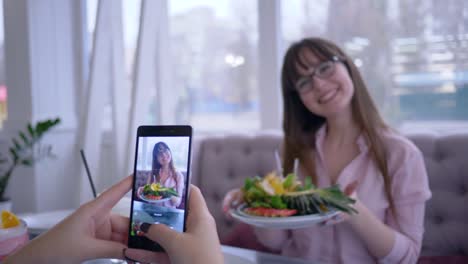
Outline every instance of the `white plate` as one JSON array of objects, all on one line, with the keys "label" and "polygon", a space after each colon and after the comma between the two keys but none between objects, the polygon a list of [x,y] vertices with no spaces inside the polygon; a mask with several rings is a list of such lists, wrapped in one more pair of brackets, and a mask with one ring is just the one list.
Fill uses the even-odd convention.
[{"label": "white plate", "polygon": [[161,203],[167,201],[171,199],[171,197],[169,197],[157,200],[149,199],[144,196],[142,190],[143,187],[140,187],[141,190],[138,191],[138,194],[139,198],[147,202],[152,203]]},{"label": "white plate", "polygon": [[243,211],[246,207],[245,203],[236,209],[231,209],[230,213],[232,217],[244,223],[255,226],[259,227],[275,229],[293,229],[304,228],[312,226],[320,223],[338,214],[340,211],[333,210],[327,213],[321,214],[316,214],[296,216],[282,217],[269,217],[253,216],[248,214]]}]

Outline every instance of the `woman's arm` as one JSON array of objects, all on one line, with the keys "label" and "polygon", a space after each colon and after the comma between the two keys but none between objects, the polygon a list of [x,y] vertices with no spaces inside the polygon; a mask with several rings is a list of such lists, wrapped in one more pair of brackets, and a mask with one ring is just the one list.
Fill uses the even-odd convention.
[{"label": "woman's arm", "polygon": [[392,191],[394,197],[397,214],[396,216],[391,213],[387,213],[387,218],[384,223],[375,216],[365,205],[358,201],[355,206],[359,213],[350,217],[349,223],[355,231],[365,243],[370,253],[384,263],[416,263],[419,256],[424,228],[423,229],[425,206],[425,201],[430,197],[430,193],[427,183],[427,175],[421,153],[416,151],[414,155],[410,156],[400,167],[392,178],[394,179]]},{"label": "woman's arm", "polygon": [[359,213],[350,217],[348,222],[349,222],[354,230],[358,235],[362,239],[366,245],[370,253],[377,258],[381,258],[387,256],[392,249],[395,242],[395,231],[385,224],[380,220],[364,205],[358,201],[355,206],[356,209]]},{"label": "woman's arm", "polygon": [[176,180],[176,190],[179,196],[180,197],[177,197],[173,196],[170,201],[171,201],[171,203],[174,207],[178,207],[180,205],[184,193],[185,183],[183,174],[178,171],[177,170],[175,177],[176,177],[175,182]]},{"label": "woman's arm", "polygon": [[351,217],[349,222],[352,227],[365,243],[370,253],[377,258],[383,263],[416,263],[419,255],[423,233],[423,227],[425,206],[424,202],[411,205],[399,206],[397,210],[399,215],[397,225],[396,218],[392,216],[388,217],[388,224],[384,224],[377,218],[373,214],[367,207],[358,202],[356,209],[360,212],[356,216]]}]

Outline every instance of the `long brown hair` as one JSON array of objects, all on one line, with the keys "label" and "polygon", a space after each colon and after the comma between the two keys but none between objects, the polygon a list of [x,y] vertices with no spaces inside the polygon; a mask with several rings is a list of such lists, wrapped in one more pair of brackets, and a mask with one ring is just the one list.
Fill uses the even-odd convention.
[{"label": "long brown hair", "polygon": [[170,149],[167,144],[161,141],[155,144],[153,150],[153,151],[152,174],[159,178],[160,177],[159,173],[162,166],[159,162],[157,156],[161,153],[167,151],[171,154],[171,159],[169,164],[169,168],[171,172],[171,177],[173,177],[176,183],[177,188],[179,185],[177,174],[177,171],[174,165],[173,160],[172,153]]},{"label": "long brown hair", "polygon": [[307,174],[311,177],[313,182],[318,183],[315,168],[315,134],[325,122],[325,118],[310,112],[302,102],[295,88],[295,84],[300,76],[297,70],[297,65],[305,65],[302,53],[306,48],[320,58],[326,60],[332,59],[336,55],[345,65],[352,81],[354,88],[354,94],[351,100],[352,113],[369,144],[369,150],[383,177],[386,196],[389,202],[392,213],[396,213],[393,197],[391,191],[391,180],[387,164],[387,151],[380,132],[389,128],[380,115],[357,68],[350,57],[343,52],[340,48],[331,42],[320,38],[306,38],[291,45],[285,55],[281,76],[284,115],[283,119],[284,141],[284,155],[283,166],[285,174],[292,171],[295,157],[299,159]]}]

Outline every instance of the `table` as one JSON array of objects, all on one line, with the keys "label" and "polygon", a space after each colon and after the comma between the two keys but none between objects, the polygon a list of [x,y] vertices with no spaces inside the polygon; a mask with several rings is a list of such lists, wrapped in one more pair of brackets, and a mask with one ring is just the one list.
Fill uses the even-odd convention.
[{"label": "table", "polygon": [[[222,250],[225,258],[225,264],[278,264],[282,263],[301,264],[311,263],[310,262],[298,259],[292,258],[266,253],[241,248],[226,246],[222,246]],[[68,209],[70,210],[60,210],[48,212],[38,213],[19,214],[18,216],[27,222],[30,234],[33,237],[49,229],[72,213],[74,210]],[[111,210],[115,213],[125,216],[129,216],[130,212],[130,198],[125,197]],[[84,262],[83,264],[106,264],[127,263],[124,261],[113,259],[97,259]]]},{"label": "table", "polygon": [[[29,232],[32,237],[36,236],[49,229],[68,216],[75,211],[72,209],[67,209],[63,210],[58,210],[39,213],[28,213],[18,214],[18,217],[24,220],[28,224],[28,228]],[[131,197],[123,197],[114,207],[111,212],[124,216],[128,217],[130,214]]]},{"label": "table", "polygon": [[226,246],[222,246],[222,250],[224,255],[225,264],[278,264],[286,263],[291,264],[310,264],[311,262],[300,259],[287,257],[283,256],[250,250],[241,248]]},{"label": "table", "polygon": [[[224,264],[284,264],[306,264],[312,262],[299,259],[291,258],[278,255],[270,254],[241,248],[226,246],[222,246],[222,250],[224,255]],[[81,264],[107,264],[126,263],[126,261],[114,259],[99,259],[87,261]]]}]

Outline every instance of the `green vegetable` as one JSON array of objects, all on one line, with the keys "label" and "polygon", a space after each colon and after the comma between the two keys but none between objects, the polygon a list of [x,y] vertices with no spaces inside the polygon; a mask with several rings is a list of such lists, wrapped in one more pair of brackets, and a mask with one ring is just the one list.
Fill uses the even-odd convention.
[{"label": "green vegetable", "polygon": [[145,195],[149,195],[162,196],[163,198],[167,198],[172,196],[176,196],[178,197],[179,195],[175,189],[173,188],[162,187],[157,191],[152,190],[150,184],[146,184],[143,189],[143,194]]},{"label": "green vegetable", "polygon": [[287,208],[286,203],[285,204],[280,196],[272,196],[270,197],[270,201],[271,207],[272,207],[276,209],[285,209]]},{"label": "green vegetable", "polygon": [[302,185],[297,180],[295,174],[291,173],[280,183],[284,189],[284,193],[280,195],[271,195],[263,189],[265,182],[262,183],[262,179],[257,176],[253,178],[247,178],[242,189],[244,201],[246,202],[248,207],[256,208],[259,207],[277,209],[296,209],[299,215],[320,213],[324,213],[331,209],[339,210],[350,214],[358,212],[351,205],[355,203],[355,200],[344,194],[337,184],[327,188],[317,188],[312,182],[311,177],[306,177]]},{"label": "green vegetable", "polygon": [[251,207],[255,208],[260,207],[267,208],[271,208],[271,205],[265,202],[259,201],[255,201],[253,202],[248,206]]},{"label": "green vegetable", "polygon": [[296,180],[296,178],[295,174],[291,173],[289,174],[288,174],[283,183],[283,187],[284,189],[288,189],[293,185]]}]

